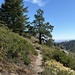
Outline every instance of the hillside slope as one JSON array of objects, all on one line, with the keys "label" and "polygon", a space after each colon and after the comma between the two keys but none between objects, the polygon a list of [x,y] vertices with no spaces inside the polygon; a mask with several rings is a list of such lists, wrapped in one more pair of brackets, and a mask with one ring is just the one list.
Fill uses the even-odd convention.
[{"label": "hillside slope", "polygon": [[6,27],[0,27],[0,71],[1,75],[25,75],[33,73],[32,72],[32,70],[30,66],[29,65],[31,62],[30,56],[33,55],[31,56],[36,55],[37,55],[37,51],[35,51],[35,49],[33,45],[31,44],[24,38],[15,33],[11,32],[11,30],[10,30]]},{"label": "hillside slope", "polygon": [[[59,48],[55,47],[56,46],[52,47],[49,47],[45,45],[41,44],[43,45],[38,44],[38,39],[34,37],[31,36],[31,39],[25,38],[21,36],[20,36],[17,34],[10,31],[12,30],[10,30],[6,27],[0,27],[0,75],[52,75],[56,75],[56,73],[54,74],[54,73],[52,74],[51,72],[54,72],[55,68],[57,70],[55,71],[59,70],[58,73],[57,71],[58,75],[60,75],[60,72],[64,72],[65,73],[61,75],[73,75],[75,74],[75,71],[72,70],[70,68],[74,69],[75,69],[74,67],[75,63],[74,57],[71,57],[60,51]],[[71,74],[67,73],[69,72],[65,70],[68,68],[64,67],[65,66],[66,66],[71,67],[69,68],[68,69],[70,73]],[[59,65],[59,67],[58,67],[53,63],[57,63],[55,64]],[[62,65],[63,64],[64,66],[61,67],[60,65]],[[61,70],[64,69],[64,71]],[[52,68],[51,66],[52,64]],[[55,60],[57,61],[54,61]]]}]

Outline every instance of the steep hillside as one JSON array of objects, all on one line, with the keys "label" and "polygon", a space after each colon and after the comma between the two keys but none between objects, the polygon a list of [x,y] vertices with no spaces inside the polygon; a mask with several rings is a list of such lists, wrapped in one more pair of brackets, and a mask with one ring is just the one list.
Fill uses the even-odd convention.
[{"label": "steep hillside", "polygon": [[32,44],[31,44],[24,38],[20,36],[19,35],[12,32],[11,33],[11,29],[10,31],[7,27],[0,27],[0,73],[2,73],[2,75],[13,75],[13,73],[16,73],[14,75],[18,75],[16,74],[20,75],[24,75],[27,74],[25,75],[29,74],[27,73],[32,74],[28,72],[32,72],[30,68],[31,67],[28,67],[31,62],[31,61],[30,57],[34,55],[37,55],[37,51],[36,53],[35,49]]}]

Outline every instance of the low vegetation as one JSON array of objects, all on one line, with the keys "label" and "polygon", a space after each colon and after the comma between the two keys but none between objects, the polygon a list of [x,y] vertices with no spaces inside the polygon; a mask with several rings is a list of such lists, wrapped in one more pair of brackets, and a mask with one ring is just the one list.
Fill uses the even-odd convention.
[{"label": "low vegetation", "polygon": [[50,60],[53,59],[57,61],[58,62],[62,63],[63,65],[72,69],[75,70],[75,57],[69,54],[66,54],[65,52],[58,50],[55,48],[49,48],[46,46],[42,46],[44,47],[43,52],[43,59],[45,62]]},{"label": "low vegetation", "polygon": [[22,62],[26,65],[30,64],[31,60],[30,61],[29,55],[37,55],[37,52],[35,50],[34,45],[37,49],[38,47],[41,51],[42,49],[43,58],[45,69],[43,73],[43,75],[75,75],[75,71],[72,70],[75,70],[75,58],[74,56],[70,54],[66,54],[65,52],[61,51],[60,52],[60,48],[56,46],[51,47],[45,46],[47,45],[42,45],[42,46],[38,44],[38,39],[35,40],[37,41],[34,41],[35,37],[32,37],[28,39],[29,36],[26,37],[28,38],[25,38],[21,36],[20,36],[17,34],[12,32],[9,28],[5,27],[0,27],[0,61],[14,62],[15,63],[21,62],[22,64]]},{"label": "low vegetation", "polygon": [[26,39],[22,37],[15,33],[11,32],[11,30],[10,30],[6,27],[0,27],[0,60],[6,60],[10,61],[19,62],[19,60],[23,60],[24,64],[27,64],[27,66],[30,62],[29,55],[32,54],[37,54],[37,52],[36,52],[34,47],[29,43],[27,42],[29,41],[24,40]]},{"label": "low vegetation", "polygon": [[75,71],[74,71],[69,68],[65,67],[60,63],[54,60],[49,60],[51,61],[47,61],[45,64],[45,70],[43,74],[44,75],[75,75]]}]

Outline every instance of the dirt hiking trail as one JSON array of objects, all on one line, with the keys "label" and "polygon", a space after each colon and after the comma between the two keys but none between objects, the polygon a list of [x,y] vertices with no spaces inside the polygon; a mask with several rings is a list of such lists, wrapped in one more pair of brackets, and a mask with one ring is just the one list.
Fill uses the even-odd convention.
[{"label": "dirt hiking trail", "polygon": [[38,54],[36,57],[35,61],[31,63],[33,63],[33,68],[35,72],[33,75],[42,75],[42,73],[44,70],[44,68],[42,64],[43,64],[43,61],[42,50],[41,48],[42,46],[38,44],[33,42],[34,47],[35,47]]}]

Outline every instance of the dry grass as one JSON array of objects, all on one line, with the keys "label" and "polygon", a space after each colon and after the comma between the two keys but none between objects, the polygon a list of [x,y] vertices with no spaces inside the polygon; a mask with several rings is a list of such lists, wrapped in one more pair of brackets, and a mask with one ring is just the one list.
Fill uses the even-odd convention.
[{"label": "dry grass", "polygon": [[60,63],[54,60],[50,60],[50,61],[45,62],[45,68],[46,66],[45,74],[48,75],[46,74],[53,75],[75,75],[75,71],[70,69],[70,68],[65,67]]}]

